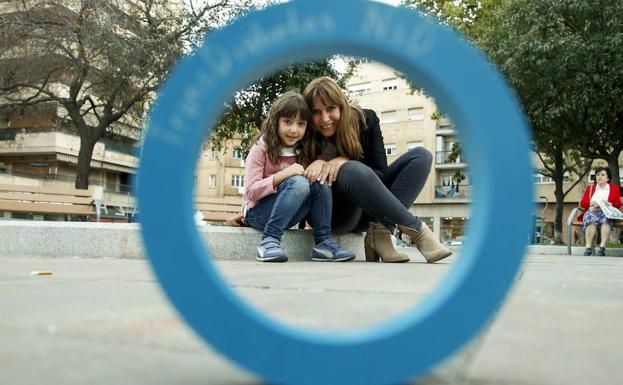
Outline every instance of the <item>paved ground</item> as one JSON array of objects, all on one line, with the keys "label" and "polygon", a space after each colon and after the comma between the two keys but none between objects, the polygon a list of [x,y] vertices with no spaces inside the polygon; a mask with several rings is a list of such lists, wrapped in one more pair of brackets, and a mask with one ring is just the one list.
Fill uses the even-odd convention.
[{"label": "paved ground", "polygon": [[[164,298],[145,260],[82,259],[0,258],[0,384],[94,384],[260,385],[261,381],[223,358],[201,342],[178,317]],[[551,256],[529,256],[517,285],[491,327],[467,350],[416,383],[427,385],[453,384],[510,385],[619,385],[623,376],[623,258]],[[294,324],[312,328],[335,329],[366,326],[388,318],[411,306],[434,288],[451,266],[451,262],[432,265],[416,262],[400,265],[363,263],[331,264],[296,262],[281,264],[263,264],[252,261],[219,261],[223,273],[241,295],[270,315]],[[33,270],[50,270],[52,276],[31,276]]]}]

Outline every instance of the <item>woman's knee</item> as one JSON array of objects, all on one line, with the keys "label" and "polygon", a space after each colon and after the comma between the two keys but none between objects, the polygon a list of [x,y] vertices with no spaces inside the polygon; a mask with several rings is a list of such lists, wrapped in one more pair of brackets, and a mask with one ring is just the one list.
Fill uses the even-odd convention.
[{"label": "woman's knee", "polygon": [[408,151],[412,162],[414,161],[424,165],[428,165],[428,166],[432,165],[433,156],[430,151],[423,147],[419,146],[412,149]]},{"label": "woman's knee", "polygon": [[339,170],[338,177],[343,180],[360,180],[369,177],[373,175],[377,176],[371,168],[360,162],[356,161],[348,161],[342,165]]}]

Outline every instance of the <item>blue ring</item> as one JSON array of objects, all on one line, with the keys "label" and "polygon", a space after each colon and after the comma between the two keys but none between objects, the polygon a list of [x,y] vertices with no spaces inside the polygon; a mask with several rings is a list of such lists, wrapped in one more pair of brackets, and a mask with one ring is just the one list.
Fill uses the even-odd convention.
[{"label": "blue ring", "polygon": [[[204,44],[191,56],[182,60],[173,72],[151,114],[140,165],[137,192],[145,245],[154,269],[167,295],[188,323],[219,352],[268,381],[283,384],[391,384],[420,376],[472,339],[499,308],[519,268],[530,228],[532,187],[528,128],[513,96],[502,79],[481,54],[454,33],[414,11],[361,0],[294,1],[251,14],[208,36]],[[396,68],[428,91],[453,119],[470,163],[474,199],[467,242],[459,259],[437,291],[405,314],[369,329],[339,333],[318,333],[291,327],[266,317],[235,295],[218,273],[193,221],[193,176],[200,147],[230,96],[260,75],[297,61],[326,57],[336,53],[372,58]],[[166,175],[169,181],[161,184],[161,175]]]}]

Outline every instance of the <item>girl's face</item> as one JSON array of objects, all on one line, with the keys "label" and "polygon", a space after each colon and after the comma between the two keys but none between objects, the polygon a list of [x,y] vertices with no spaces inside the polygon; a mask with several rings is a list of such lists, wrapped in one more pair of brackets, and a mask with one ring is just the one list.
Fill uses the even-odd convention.
[{"label": "girl's face", "polygon": [[603,170],[596,174],[596,180],[598,184],[604,184],[608,182],[608,177],[607,172]]},{"label": "girl's face", "polygon": [[307,125],[307,121],[301,118],[299,114],[294,117],[280,117],[278,121],[278,135],[282,146],[287,147],[291,147],[304,138]]},{"label": "girl's face", "polygon": [[317,96],[313,98],[312,117],[312,121],[314,126],[324,137],[329,138],[335,135],[341,116],[341,112],[339,107],[335,105],[325,105],[320,97]]}]

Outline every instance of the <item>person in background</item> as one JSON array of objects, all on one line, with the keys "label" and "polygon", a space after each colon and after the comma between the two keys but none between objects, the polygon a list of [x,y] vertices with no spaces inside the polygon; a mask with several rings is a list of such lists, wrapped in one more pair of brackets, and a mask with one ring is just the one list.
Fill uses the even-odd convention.
[{"label": "person in background", "polygon": [[592,255],[593,244],[597,233],[597,226],[601,226],[601,240],[599,249],[597,251],[597,256],[605,256],[605,249],[611,230],[615,225],[613,220],[607,218],[599,206],[599,202],[613,206],[617,208],[621,208],[621,200],[620,189],[617,185],[610,183],[612,176],[609,168],[601,167],[595,168],[595,182],[587,187],[579,204],[584,210],[577,219],[583,223],[583,230],[586,241],[584,255],[588,256]]}]

